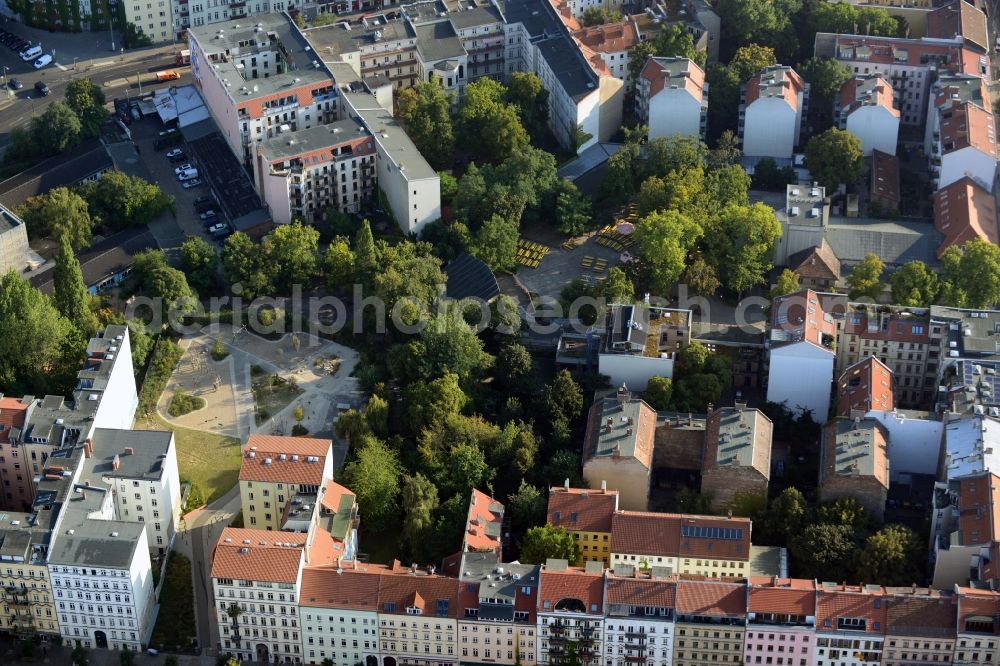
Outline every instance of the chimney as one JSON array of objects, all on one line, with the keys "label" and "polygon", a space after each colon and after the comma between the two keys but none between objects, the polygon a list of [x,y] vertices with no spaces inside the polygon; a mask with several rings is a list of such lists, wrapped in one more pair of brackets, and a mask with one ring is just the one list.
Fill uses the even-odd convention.
[{"label": "chimney", "polygon": [[602,494],[606,494],[607,490],[607,485],[606,480],[602,480],[601,485],[601,492]]},{"label": "chimney", "polygon": [[84,443],[84,449],[85,457],[89,459],[93,456],[93,451],[92,440],[88,438]]},{"label": "chimney", "polygon": [[114,470],[118,470],[120,466],[120,459],[118,454],[115,454],[115,455],[112,461],[112,469]]},{"label": "chimney", "polygon": [[412,563],[410,569],[411,567],[411,573],[416,574],[418,569],[418,565],[416,563]]},{"label": "chimney", "polygon": [[707,416],[711,418],[712,412],[713,414],[714,407],[713,403],[709,402],[707,405]]},{"label": "chimney", "polygon": [[693,426],[693,416],[691,412],[689,412],[688,415],[688,425],[689,427]]},{"label": "chimney", "polygon": [[631,397],[630,392],[627,387],[624,382],[617,392],[617,397],[620,407],[623,408],[629,402]]},{"label": "chimney", "polygon": [[570,487],[570,480],[567,476],[564,481],[564,489],[568,490]]},{"label": "chimney", "polygon": [[124,455],[133,455],[135,450],[131,447],[125,447],[124,450]]}]

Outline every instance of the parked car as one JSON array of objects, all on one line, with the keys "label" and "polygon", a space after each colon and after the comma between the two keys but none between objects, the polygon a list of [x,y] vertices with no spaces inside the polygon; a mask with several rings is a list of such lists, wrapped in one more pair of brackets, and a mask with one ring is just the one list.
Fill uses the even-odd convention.
[{"label": "parked car", "polygon": [[207,220],[211,218],[217,217],[217,213],[213,210],[209,210],[200,214],[200,220]]},{"label": "parked car", "polygon": [[228,230],[228,226],[222,222],[218,224],[214,225],[208,229],[208,234],[218,234],[224,232]]},{"label": "parked car", "polygon": [[169,158],[171,163],[175,163],[184,161],[189,158],[183,153]]},{"label": "parked car", "polygon": [[47,96],[50,94],[50,90],[48,86],[42,81],[38,81],[34,86],[34,88],[39,94],[43,96]]},{"label": "parked car", "polygon": [[[206,203],[211,203],[212,200],[210,196],[206,195],[203,195],[196,198],[193,203],[196,207]],[[198,211],[201,212],[203,211]]]},{"label": "parked car", "polygon": [[9,87],[14,90],[19,90],[23,88],[23,83],[19,79],[15,78],[11,78],[8,83]]},{"label": "parked car", "polygon": [[182,187],[185,189],[191,189],[203,185],[203,181],[199,178],[194,178],[182,182]]},{"label": "parked car", "polygon": [[166,153],[167,157],[171,158],[179,156],[183,156],[183,151],[179,148],[173,148]]},{"label": "parked car", "polygon": [[28,62],[44,54],[43,53],[41,48],[38,44],[33,46],[27,46],[20,51],[19,54],[22,60]]},{"label": "parked car", "polygon": [[195,206],[195,211],[198,213],[203,213],[213,209],[215,206],[214,202],[205,202]]},{"label": "parked car", "polygon": [[183,172],[194,168],[192,164],[186,163],[174,169],[175,175],[179,175]]},{"label": "parked car", "polygon": [[52,62],[52,56],[49,54],[44,54],[35,60],[33,65],[36,70],[41,69],[48,65]]}]

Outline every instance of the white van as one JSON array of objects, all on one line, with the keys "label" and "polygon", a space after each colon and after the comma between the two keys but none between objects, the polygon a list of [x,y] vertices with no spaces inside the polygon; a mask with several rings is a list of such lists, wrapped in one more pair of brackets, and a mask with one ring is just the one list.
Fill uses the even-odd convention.
[{"label": "white van", "polygon": [[177,177],[179,181],[184,181],[192,179],[197,178],[199,174],[198,170],[195,168],[191,168],[178,174]]},{"label": "white van", "polygon": [[29,47],[19,53],[22,60],[29,61],[34,59],[41,55],[43,51],[40,45],[35,45]]}]

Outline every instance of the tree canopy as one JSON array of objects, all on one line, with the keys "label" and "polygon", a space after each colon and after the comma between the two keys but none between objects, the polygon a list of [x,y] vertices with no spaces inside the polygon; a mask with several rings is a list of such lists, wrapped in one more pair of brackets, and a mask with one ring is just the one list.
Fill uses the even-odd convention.
[{"label": "tree canopy", "polygon": [[66,238],[74,250],[78,251],[90,246],[93,223],[87,203],[82,197],[65,187],[57,187],[45,194],[29,198],[18,211],[33,236],[38,237],[51,236],[57,239]]},{"label": "tree canopy", "polygon": [[813,178],[826,188],[827,192],[834,192],[841,184],[852,185],[861,179],[864,164],[861,140],[849,131],[831,128],[820,134],[813,136],[806,145],[805,156],[805,164]]},{"label": "tree canopy", "polygon": [[397,93],[396,104],[396,114],[403,124],[407,133],[423,156],[436,168],[445,168],[450,166],[454,144],[454,139],[451,115],[451,96],[443,87],[440,79],[432,73],[429,81],[422,81],[415,86],[404,88]]},{"label": "tree canopy", "polygon": [[56,263],[53,274],[53,301],[56,308],[75,328],[82,337],[88,338],[98,330],[99,323],[90,306],[90,296],[83,278],[79,262],[67,238],[62,237],[56,259]]},{"label": "tree canopy", "polygon": [[876,301],[885,287],[880,278],[885,268],[884,263],[875,253],[869,253],[863,260],[852,269],[846,280],[847,285],[850,291],[849,296],[853,301],[863,297]]},{"label": "tree canopy", "polygon": [[518,107],[504,101],[505,87],[487,76],[468,84],[457,114],[457,125],[461,144],[471,150],[483,161],[489,163],[499,162],[520,152],[530,145],[529,135],[521,123]]},{"label": "tree canopy", "polygon": [[546,524],[530,528],[524,535],[520,547],[520,561],[532,564],[545,564],[547,559],[563,559],[573,563],[579,560],[581,550],[571,534],[563,527],[559,527]]}]

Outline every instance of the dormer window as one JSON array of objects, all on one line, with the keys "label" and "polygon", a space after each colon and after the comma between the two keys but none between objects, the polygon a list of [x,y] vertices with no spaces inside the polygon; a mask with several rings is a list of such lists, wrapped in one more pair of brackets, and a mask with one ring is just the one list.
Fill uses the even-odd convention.
[{"label": "dormer window", "polygon": [[406,612],[407,614],[412,615],[420,615],[422,614],[422,610],[420,608],[414,607],[407,607]]}]

